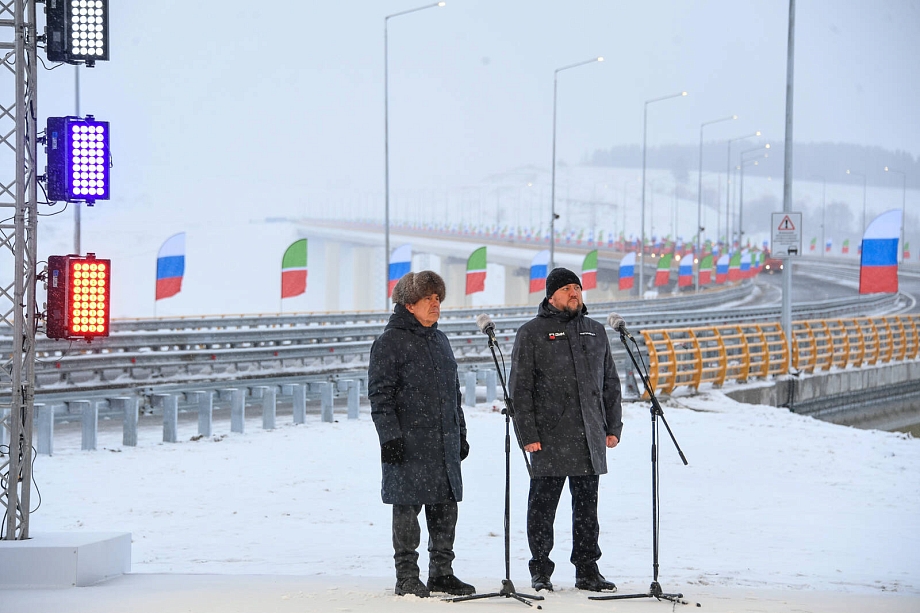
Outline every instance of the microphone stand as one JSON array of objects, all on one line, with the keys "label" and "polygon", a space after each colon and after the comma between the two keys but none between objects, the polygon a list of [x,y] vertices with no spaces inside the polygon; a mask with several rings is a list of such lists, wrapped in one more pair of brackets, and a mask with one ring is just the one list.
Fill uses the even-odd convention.
[{"label": "microphone stand", "polygon": [[651,453],[652,475],[652,514],[653,536],[653,578],[648,592],[644,593],[601,596],[589,596],[589,600],[612,600],[642,598],[648,597],[683,604],[690,604],[683,599],[683,593],[665,593],[658,581],[659,569],[659,553],[658,549],[659,539],[658,484],[658,446],[659,434],[657,420],[660,417],[684,465],[688,463],[665,418],[661,407],[650,383],[647,371],[644,367],[644,363],[640,366],[627,341],[627,335],[635,346],[637,354],[640,350],[635,340],[626,331],[624,327],[619,330],[621,340],[636,370],[640,375],[651,402]]},{"label": "microphone stand", "polygon": [[[514,414],[512,401],[509,395],[502,370],[499,365],[495,350],[497,344],[493,335],[487,332],[489,339],[489,345],[503,391],[505,408],[501,411],[505,416],[505,485],[504,518],[504,545],[505,577],[501,582],[502,588],[497,592],[445,599],[449,602],[460,602],[497,597],[512,598],[527,605],[532,606],[531,600],[545,600],[542,596],[526,594],[517,592],[513,583],[510,578],[510,451],[511,447],[510,438],[510,421]],[[526,454],[521,446],[528,473],[532,478],[532,470]]]}]

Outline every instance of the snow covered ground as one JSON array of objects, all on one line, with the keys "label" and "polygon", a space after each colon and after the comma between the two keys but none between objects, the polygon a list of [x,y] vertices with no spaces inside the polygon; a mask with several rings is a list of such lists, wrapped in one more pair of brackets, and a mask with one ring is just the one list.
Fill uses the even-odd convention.
[{"label": "snow covered ground", "polygon": [[[31,534],[55,531],[130,531],[133,536],[133,574],[90,588],[0,591],[0,613],[28,609],[48,611],[421,611],[449,605],[394,596],[388,508],[379,499],[379,446],[365,406],[360,419],[323,423],[314,414],[300,427],[280,415],[276,431],[262,431],[258,417],[251,417],[245,434],[229,434],[229,419],[218,420],[213,438],[193,441],[195,422],[180,425],[180,444],[162,444],[160,424],[142,426],[137,448],[122,448],[119,423],[103,424],[97,452],[80,452],[79,427],[58,426],[54,457],[39,456],[33,471],[42,506],[31,515]],[[660,581],[665,591],[678,591],[710,611],[920,611],[920,478],[920,441],[903,434],[847,428],[788,413],[785,409],[737,404],[717,391],[671,398],[664,405],[665,417],[690,464],[683,466],[664,426],[660,423]],[[652,578],[650,415],[646,403],[627,403],[622,444],[609,452],[611,472],[601,479],[601,570],[626,593],[645,593]],[[503,508],[504,474],[504,417],[489,404],[466,410],[472,454],[464,463],[465,497],[460,506],[455,572],[483,592],[497,591],[504,576]],[[555,592],[542,604],[547,610],[636,611],[669,605],[639,600],[596,602],[574,589],[568,505],[565,493],[557,519]],[[519,450],[512,454],[511,577],[520,591],[529,592],[525,527],[527,475]],[[489,611],[522,605],[499,598],[449,606]]]}]

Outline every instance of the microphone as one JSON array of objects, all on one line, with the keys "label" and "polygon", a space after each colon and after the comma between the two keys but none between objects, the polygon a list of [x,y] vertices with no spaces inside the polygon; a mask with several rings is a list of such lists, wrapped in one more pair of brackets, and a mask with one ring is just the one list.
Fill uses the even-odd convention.
[{"label": "microphone", "polygon": [[609,313],[607,320],[607,324],[613,329],[618,332],[623,336],[633,339],[632,335],[627,330],[625,320],[618,313]]},{"label": "microphone", "polygon": [[481,332],[482,332],[491,338],[489,339],[495,340],[495,325],[489,315],[484,313],[482,313],[477,316],[476,321],[477,325]]}]

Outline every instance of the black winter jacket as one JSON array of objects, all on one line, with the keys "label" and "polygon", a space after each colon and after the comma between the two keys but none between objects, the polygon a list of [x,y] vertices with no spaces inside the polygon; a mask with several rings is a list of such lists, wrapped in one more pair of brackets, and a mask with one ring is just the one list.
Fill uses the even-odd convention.
[{"label": "black winter jacket", "polygon": [[384,332],[372,345],[369,362],[368,391],[374,421],[380,444],[401,437],[405,442],[405,461],[400,465],[382,463],[382,501],[388,504],[435,504],[462,499],[460,447],[461,436],[466,436],[466,425],[462,408],[457,366],[447,337],[436,326],[424,327],[403,305],[396,305]]},{"label": "black winter jacket", "polygon": [[606,473],[606,435],[620,436],[622,429],[621,387],[604,325],[587,317],[587,307],[576,315],[557,310],[544,299],[538,309],[537,317],[521,326],[517,333],[513,349],[509,384],[515,412],[514,422],[522,445],[540,442],[542,450],[531,455],[534,476],[567,476]]}]

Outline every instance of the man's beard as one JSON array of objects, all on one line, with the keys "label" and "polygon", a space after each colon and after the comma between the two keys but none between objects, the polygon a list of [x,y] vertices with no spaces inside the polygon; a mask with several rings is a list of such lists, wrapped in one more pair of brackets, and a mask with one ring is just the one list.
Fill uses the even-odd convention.
[{"label": "man's beard", "polygon": [[583,304],[578,304],[574,307],[569,307],[568,303],[566,303],[562,310],[565,313],[569,315],[576,315],[580,313],[582,309]]}]

